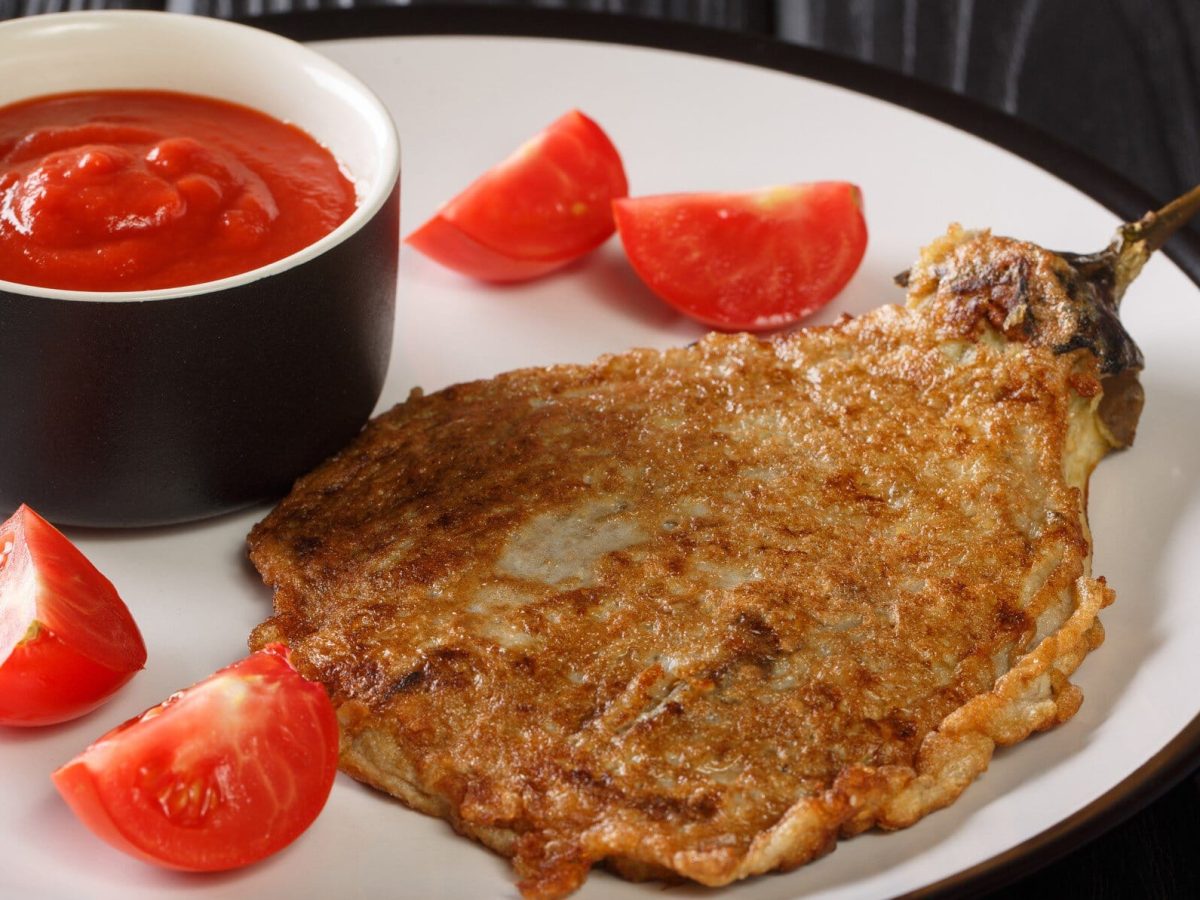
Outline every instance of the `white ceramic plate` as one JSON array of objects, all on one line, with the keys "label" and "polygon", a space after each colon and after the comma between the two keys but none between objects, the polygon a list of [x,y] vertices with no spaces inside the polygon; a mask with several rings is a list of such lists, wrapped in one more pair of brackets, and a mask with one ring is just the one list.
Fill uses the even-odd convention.
[{"label": "white ceramic plate", "polygon": [[[403,144],[403,220],[406,233],[472,178],[561,113],[578,106],[600,122],[623,153],[634,193],[747,188],[798,180],[847,179],[862,185],[872,235],[866,260],[849,288],[817,321],[900,299],[890,277],[950,221],[987,226],[1056,248],[1091,250],[1106,243],[1118,220],[1099,203],[1035,166],[989,143],[906,109],[826,84],[751,66],[659,50],[547,39],[471,37],[410,37],[345,40],[318,46],[377,90],[396,117]],[[998,754],[992,768],[951,807],[893,835],[869,833],[843,843],[834,854],[788,875],[755,879],[728,890],[738,898],[891,896],[934,884],[1013,849],[1076,814],[1145,767],[1200,711],[1200,611],[1195,592],[1195,558],[1200,542],[1200,358],[1200,302],[1195,285],[1167,258],[1156,258],[1127,297],[1126,322],[1145,351],[1147,406],[1135,450],[1105,460],[1094,478],[1091,502],[1096,568],[1116,589],[1119,601],[1103,617],[1110,638],[1076,675],[1088,699],[1070,724]],[[270,613],[270,596],[244,558],[244,536],[265,507],[201,524],[144,532],[72,532],[82,548],[117,585],[142,627],[151,653],[147,669],[111,702],[81,721],[46,730],[0,732],[0,894],[11,897],[96,898],[477,898],[516,896],[508,863],[448,829],[340,775],[325,813],[295,845],[254,868],[212,878],[164,872],[123,857],[85,832],[53,791],[47,774],[103,731],[244,654],[248,631]],[[615,239],[583,263],[532,285],[499,289],[472,284],[404,249],[394,358],[379,408],[399,402],[415,384],[430,389],[531,364],[586,360],[636,345],[669,346],[693,341],[702,330],[662,306],[633,276]],[[596,871],[579,897],[661,897],[661,885],[631,885]],[[707,895],[687,886],[666,889],[669,896]]]}]

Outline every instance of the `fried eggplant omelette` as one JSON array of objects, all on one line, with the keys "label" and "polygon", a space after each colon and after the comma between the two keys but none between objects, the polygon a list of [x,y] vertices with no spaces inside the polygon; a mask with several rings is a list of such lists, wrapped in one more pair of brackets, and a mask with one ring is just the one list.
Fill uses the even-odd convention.
[{"label": "fried eggplant omelette", "polygon": [[864,828],[899,829],[950,803],[987,767],[994,750],[1071,718],[1083,698],[1068,677],[1104,636],[1097,614],[1114,593],[1092,574],[1085,506],[1088,475],[1106,451],[1130,443],[1140,406],[1140,355],[1114,315],[1121,292],[1152,247],[1130,225],[1112,249],[1090,257],[1054,254],[1029,243],[951,228],[905,276],[909,302],[769,340],[715,334],[688,348],[623,352],[588,364],[523,370],[410,398],[373,421],[353,444],[304,479],[250,535],[251,558],[274,591],[275,615],[252,634],[251,646],[285,641],[301,673],[326,685],[340,714],[342,769],[513,859],[526,897],[563,897],[599,863],[628,878],[684,878],[712,886],[809,862]]}]

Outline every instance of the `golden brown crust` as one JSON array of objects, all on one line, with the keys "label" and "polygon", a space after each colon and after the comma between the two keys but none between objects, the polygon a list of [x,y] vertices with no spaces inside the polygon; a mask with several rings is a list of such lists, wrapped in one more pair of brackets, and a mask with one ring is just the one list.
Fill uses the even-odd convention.
[{"label": "golden brown crust", "polygon": [[[1066,679],[1101,636],[1095,614],[1112,593],[1090,577],[1082,490],[1105,445],[1094,421],[1100,394],[1095,358],[1012,339],[992,303],[964,306],[916,270],[912,309],[887,308],[766,343],[744,336],[711,336],[692,348],[624,353],[593,364],[521,371],[411,399],[374,421],[353,445],[308,476],[251,535],[251,557],[275,592],[275,616],[256,631],[251,644],[284,639],[302,673],[324,681],[340,711],[343,769],[513,858],[528,897],[559,897],[577,887],[596,862],[632,877],[682,876],[711,886],[805,863],[867,827],[900,828],[949,803],[988,765],[993,749],[1070,718],[1081,696]],[[959,232],[926,255],[926,274],[956,254],[978,259],[1025,258],[1037,248]]]}]

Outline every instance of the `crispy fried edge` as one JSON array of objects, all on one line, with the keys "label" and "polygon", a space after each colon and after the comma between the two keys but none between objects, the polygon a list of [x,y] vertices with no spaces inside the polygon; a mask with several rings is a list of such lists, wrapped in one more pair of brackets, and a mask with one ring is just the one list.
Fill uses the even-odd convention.
[{"label": "crispy fried edge", "polygon": [[[1057,631],[1048,635],[999,680],[990,693],[978,695],[948,715],[922,742],[915,767],[847,767],[824,794],[798,801],[770,829],[758,835],[748,850],[677,851],[664,858],[648,858],[610,849],[612,834],[584,833],[580,841],[585,857],[569,876],[559,863],[546,872],[522,867],[524,893],[531,898],[559,897],[579,886],[593,863],[605,863],[624,877],[636,880],[681,876],[709,886],[721,886],[756,874],[795,868],[832,850],[839,836],[851,836],[875,826],[890,830],[908,827],[930,813],[949,805],[988,767],[996,745],[1009,745],[1068,720],[1079,708],[1083,693],[1067,680],[1087,654],[1104,640],[1097,612],[1114,601],[1114,592],[1102,581],[1083,576],[1074,583],[1074,611]],[[420,789],[413,763],[383,730],[366,729],[347,739],[344,727],[340,766],[347,774],[396,797],[420,812],[446,819],[455,830],[520,863],[519,834],[513,830],[464,822],[443,798]],[[268,622],[254,634],[255,645],[284,638]],[[355,702],[343,704],[338,714],[344,723],[362,713]]]}]

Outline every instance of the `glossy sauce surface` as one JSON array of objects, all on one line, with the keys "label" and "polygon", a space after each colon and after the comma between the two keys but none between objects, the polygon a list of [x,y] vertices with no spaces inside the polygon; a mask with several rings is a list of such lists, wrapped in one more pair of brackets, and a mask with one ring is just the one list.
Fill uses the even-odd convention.
[{"label": "glossy sauce surface", "polygon": [[202,283],[246,272],[290,255],[326,235],[348,217],[355,207],[355,190],[332,154],[300,129],[249,108],[205,97],[165,91],[92,91],[36,98],[0,108],[0,280],[60,289],[103,291],[147,290]]}]

